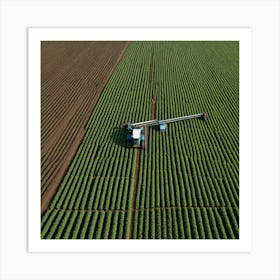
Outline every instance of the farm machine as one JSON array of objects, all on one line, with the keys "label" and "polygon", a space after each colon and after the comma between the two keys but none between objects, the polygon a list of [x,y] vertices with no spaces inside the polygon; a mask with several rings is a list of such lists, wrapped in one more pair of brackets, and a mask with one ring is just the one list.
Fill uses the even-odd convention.
[{"label": "farm machine", "polygon": [[163,120],[152,120],[135,123],[128,123],[123,126],[126,128],[127,133],[126,138],[126,143],[127,147],[139,148],[144,149],[145,147],[145,132],[147,127],[154,126],[158,126],[160,132],[164,132],[166,129],[166,124],[184,120],[195,119],[202,119],[205,121],[207,120],[207,116],[206,112],[203,112],[203,113],[185,116],[174,118]]}]

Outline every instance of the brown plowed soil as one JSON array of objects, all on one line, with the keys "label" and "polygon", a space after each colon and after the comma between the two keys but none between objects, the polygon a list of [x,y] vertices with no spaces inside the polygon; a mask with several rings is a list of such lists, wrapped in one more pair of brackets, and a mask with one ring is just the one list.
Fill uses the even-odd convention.
[{"label": "brown plowed soil", "polygon": [[93,42],[87,41],[43,41],[41,44],[41,214],[46,210],[79,146],[85,133],[85,126],[92,111],[98,101],[99,97],[111,74],[123,55],[130,42],[106,41],[97,41]]}]

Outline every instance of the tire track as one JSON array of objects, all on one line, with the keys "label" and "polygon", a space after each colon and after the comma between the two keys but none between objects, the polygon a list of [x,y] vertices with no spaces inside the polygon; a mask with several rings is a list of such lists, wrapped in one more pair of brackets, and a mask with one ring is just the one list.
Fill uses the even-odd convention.
[{"label": "tire track", "polygon": [[[139,174],[140,150],[137,149],[136,154],[137,152],[136,159],[136,166],[135,175],[134,186],[133,195],[132,206],[131,208],[133,212],[131,215],[129,239],[132,239],[134,225],[134,221],[135,215],[134,216],[135,210],[135,203],[138,185]],[[150,65],[149,80],[149,88],[152,92],[157,90],[153,88],[154,67],[153,64],[153,56],[154,52],[152,49]],[[153,95],[151,100],[152,106],[151,111],[151,115],[150,120],[154,120],[156,116],[156,102],[157,100],[156,95]],[[149,128],[148,126],[144,126],[145,136],[145,149],[147,149],[149,142]]]}]

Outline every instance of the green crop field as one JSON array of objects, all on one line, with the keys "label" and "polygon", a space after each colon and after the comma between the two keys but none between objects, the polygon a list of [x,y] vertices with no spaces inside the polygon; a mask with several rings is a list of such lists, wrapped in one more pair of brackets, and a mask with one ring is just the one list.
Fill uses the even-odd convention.
[{"label": "green crop field", "polygon": [[[41,220],[41,238],[46,239],[212,239],[239,239],[239,45],[238,41],[218,41],[138,42],[131,43],[107,83],[87,123],[85,136],[52,201]],[[150,127],[148,133],[146,150],[131,149],[125,146],[126,133],[122,126],[128,122],[137,122],[151,119],[154,115],[158,120],[205,112],[208,117],[207,123],[201,119],[189,120],[168,124],[166,132],[160,133],[158,127]]]}]

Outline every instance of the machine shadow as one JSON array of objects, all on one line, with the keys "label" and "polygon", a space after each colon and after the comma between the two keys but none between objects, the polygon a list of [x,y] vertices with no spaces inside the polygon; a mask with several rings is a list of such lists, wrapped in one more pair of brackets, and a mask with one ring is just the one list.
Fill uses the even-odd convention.
[{"label": "machine shadow", "polygon": [[111,135],[111,140],[116,144],[123,147],[126,147],[126,129],[123,127],[119,128],[114,128]]}]

